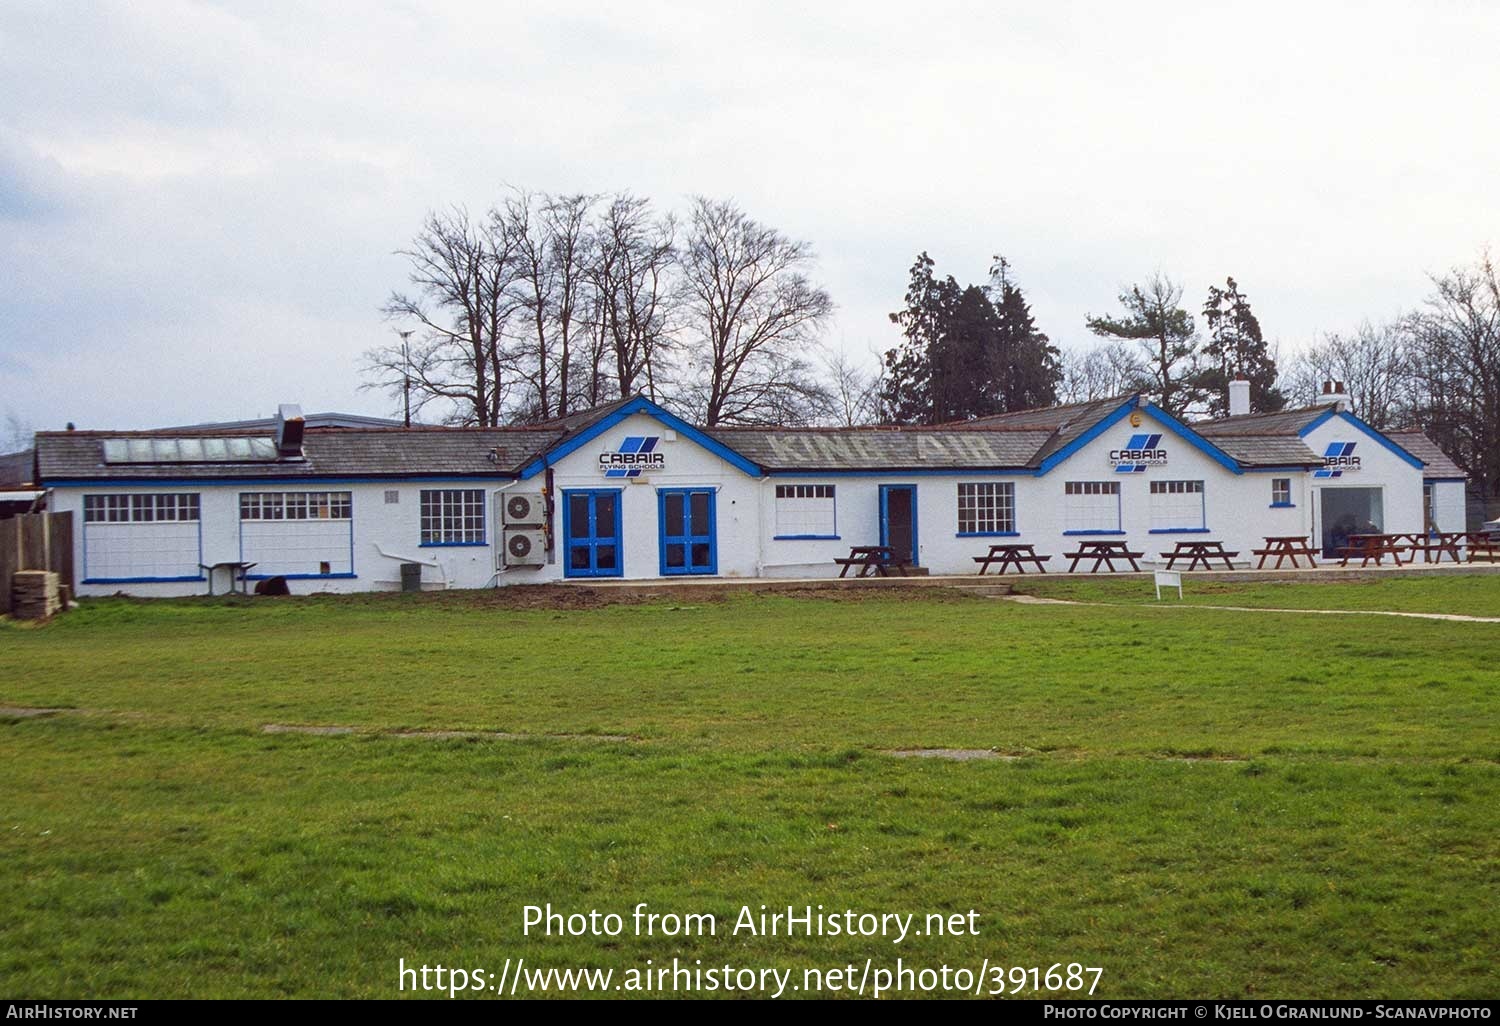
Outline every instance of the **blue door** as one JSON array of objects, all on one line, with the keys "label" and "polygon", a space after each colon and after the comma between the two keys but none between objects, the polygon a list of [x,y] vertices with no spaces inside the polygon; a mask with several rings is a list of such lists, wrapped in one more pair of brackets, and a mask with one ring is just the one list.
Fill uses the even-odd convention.
[{"label": "blue door", "polygon": [[622,577],[622,568],[620,490],[570,491],[563,492],[564,509],[564,544],[565,560],[564,573],[566,577]]},{"label": "blue door", "polygon": [[716,543],[715,492],[710,488],[692,489],[664,489],[659,492],[660,542],[660,571],[663,576],[692,574],[711,575],[717,572]]},{"label": "blue door", "polygon": [[899,560],[909,561],[912,566],[919,565],[918,552],[916,487],[912,485],[881,485],[879,490],[880,504],[880,545],[892,547],[894,556]]}]

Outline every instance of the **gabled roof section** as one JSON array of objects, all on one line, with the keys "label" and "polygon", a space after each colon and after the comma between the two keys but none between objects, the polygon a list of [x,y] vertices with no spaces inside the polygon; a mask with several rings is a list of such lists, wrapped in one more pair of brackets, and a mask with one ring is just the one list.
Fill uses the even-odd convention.
[{"label": "gabled roof section", "polygon": [[715,438],[711,434],[689,424],[644,396],[639,395],[591,409],[552,423],[568,425],[516,473],[522,480],[529,479],[629,417],[638,414],[649,415],[688,440],[713,453],[749,476],[760,477],[763,473],[762,468]]},{"label": "gabled roof section", "polygon": [[1466,476],[1462,469],[1434,442],[1421,430],[1386,431],[1387,436],[1404,450],[1420,459],[1424,465],[1424,480],[1466,480]]}]

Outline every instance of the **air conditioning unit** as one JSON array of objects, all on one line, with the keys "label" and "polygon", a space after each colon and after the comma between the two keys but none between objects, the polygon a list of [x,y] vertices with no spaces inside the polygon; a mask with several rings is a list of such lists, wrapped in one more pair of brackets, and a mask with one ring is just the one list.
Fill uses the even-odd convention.
[{"label": "air conditioning unit", "polygon": [[538,492],[516,492],[501,494],[503,524],[507,526],[542,526],[546,521],[547,504],[545,496]]},{"label": "air conditioning unit", "polygon": [[504,532],[502,558],[504,567],[540,567],[546,563],[546,537],[544,531],[536,528],[521,528],[507,527]]}]

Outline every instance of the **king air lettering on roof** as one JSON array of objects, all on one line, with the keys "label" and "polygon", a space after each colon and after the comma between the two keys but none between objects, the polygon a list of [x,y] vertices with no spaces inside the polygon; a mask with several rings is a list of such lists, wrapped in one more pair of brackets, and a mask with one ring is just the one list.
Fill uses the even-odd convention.
[{"label": "king air lettering on roof", "polygon": [[768,439],[776,465],[784,467],[806,466],[865,469],[899,466],[1004,467],[1022,465],[1035,447],[1034,442],[1025,454],[1003,451],[979,433],[960,432],[944,435],[926,432],[890,432],[862,436],[854,433],[834,435],[800,435],[772,434]]},{"label": "king air lettering on roof", "polygon": [[1109,462],[1117,473],[1131,473],[1144,472],[1150,466],[1165,466],[1168,462],[1167,449],[1160,447],[1162,433],[1139,433],[1131,435],[1123,448],[1110,450],[1108,456]]},{"label": "king air lettering on roof", "polygon": [[617,450],[604,452],[598,456],[599,467],[606,478],[636,478],[645,473],[665,470],[665,453],[658,451],[660,436],[631,436],[624,439]]}]

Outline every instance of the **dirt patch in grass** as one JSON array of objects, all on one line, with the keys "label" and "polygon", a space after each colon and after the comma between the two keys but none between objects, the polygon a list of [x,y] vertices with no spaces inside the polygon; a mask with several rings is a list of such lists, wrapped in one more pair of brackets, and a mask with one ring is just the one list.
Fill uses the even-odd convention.
[{"label": "dirt patch in grass", "polygon": [[27,718],[47,716],[76,711],[63,708],[44,708],[0,706],[0,718]]},{"label": "dirt patch in grass", "polygon": [[992,760],[996,759],[1015,760],[1024,757],[1017,755],[1007,755],[988,749],[931,748],[933,749],[913,749],[891,750],[883,753],[898,758],[928,758],[961,761]]}]

